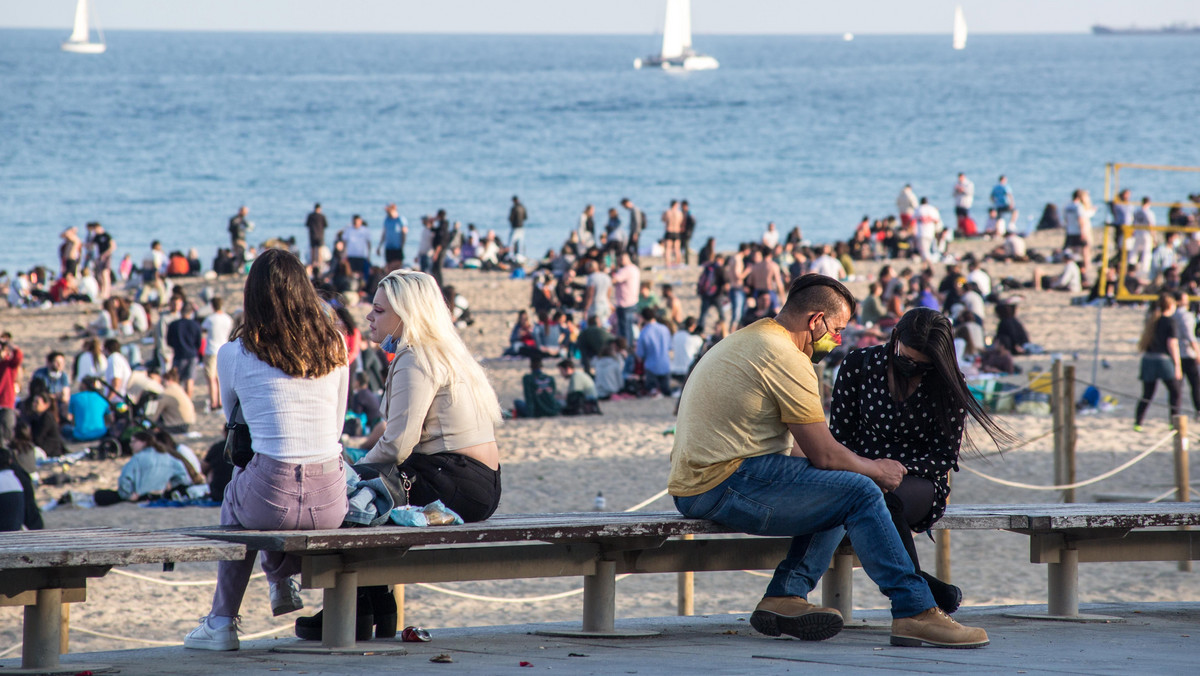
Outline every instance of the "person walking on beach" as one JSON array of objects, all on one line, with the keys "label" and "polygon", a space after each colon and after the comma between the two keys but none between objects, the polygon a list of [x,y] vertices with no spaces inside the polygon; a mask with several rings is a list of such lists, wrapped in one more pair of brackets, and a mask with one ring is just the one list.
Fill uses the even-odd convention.
[{"label": "person walking on beach", "polygon": [[911,184],[905,184],[896,201],[901,227],[906,228],[910,226],[912,222],[914,213],[918,205],[918,200],[912,188]]},{"label": "person walking on beach", "polygon": [[1005,219],[1015,227],[1016,208],[1012,189],[1008,184],[1006,175],[1000,175],[997,183],[992,189],[990,195],[991,204],[992,208],[996,209],[998,216]]},{"label": "person walking on beach", "polygon": [[617,267],[613,270],[611,277],[613,288],[613,297],[617,319],[617,335],[623,337],[629,345],[634,345],[634,328],[636,320],[637,303],[641,280],[640,268],[632,262],[628,252],[623,252],[619,255]]},{"label": "person walking on beach", "polygon": [[680,201],[680,209],[683,215],[683,227],[680,245],[680,250],[682,254],[682,262],[685,266],[690,264],[690,242],[695,232],[696,222],[690,210],[689,204],[687,200]]},{"label": "person walking on beach", "polygon": [[365,280],[370,274],[371,237],[366,223],[359,214],[353,214],[351,226],[341,231],[340,236],[345,246],[345,255],[354,273]]},{"label": "person walking on beach", "polygon": [[77,226],[70,226],[63,231],[60,236],[62,240],[59,251],[61,270],[62,277],[68,274],[77,275],[79,271],[79,265],[83,250],[83,243],[79,236]]},{"label": "person walking on beach", "polygon": [[217,297],[212,299],[211,304],[213,312],[206,317],[201,325],[205,338],[203,363],[209,389],[209,410],[219,410],[222,406],[218,374],[217,359],[220,348],[228,341],[233,328],[233,318],[223,310],[223,302],[221,298]]},{"label": "person walking on beach", "polygon": [[528,216],[525,206],[521,203],[518,196],[514,195],[512,198],[512,206],[509,214],[510,232],[509,247],[514,258],[521,255],[525,235],[524,229]]},{"label": "person walking on beach", "polygon": [[1066,235],[1064,249],[1070,250],[1076,253],[1080,266],[1085,273],[1090,263],[1092,235],[1091,218],[1095,211],[1091,203],[1088,191],[1081,189],[1076,189],[1072,195],[1072,202],[1062,210],[1062,218]]},{"label": "person walking on beach", "polygon": [[1178,335],[1174,315],[1178,309],[1175,298],[1166,292],[1159,295],[1146,320],[1138,346],[1142,354],[1139,372],[1139,377],[1143,384],[1143,393],[1137,404],[1134,430],[1138,432],[1144,431],[1142,425],[1146,411],[1155,394],[1158,381],[1162,381],[1167,388],[1171,420],[1180,413],[1181,385],[1183,375],[1180,344],[1186,338]]},{"label": "person walking on beach", "polygon": [[944,226],[940,216],[940,212],[930,203],[926,197],[922,197],[914,214],[914,219],[916,227],[916,235],[917,251],[924,262],[933,262],[940,258],[935,249],[938,233]]},{"label": "person walking on beach", "polygon": [[[243,323],[217,355],[227,420],[238,410],[248,426],[255,453],[247,465],[235,472],[225,491],[221,512],[221,525],[253,529],[301,530],[338,528],[347,514],[346,478],[339,439],[347,407],[349,383],[346,346],[331,314],[316,293],[299,258],[281,249],[268,249],[256,258],[246,278]],[[220,561],[211,611],[184,639],[184,648],[221,651],[239,650],[238,614],[258,552],[251,549],[241,561]],[[278,616],[304,607],[292,576],[300,572],[300,557],[280,552],[263,552],[261,565],[269,583],[271,611]]]},{"label": "person walking on beach", "polygon": [[590,259],[585,262],[586,282],[586,288],[583,301],[584,312],[589,316],[595,316],[601,326],[607,326],[613,312],[612,307],[613,283],[608,273],[601,269],[597,261]]},{"label": "person walking on beach", "polygon": [[327,220],[322,211],[321,203],[315,203],[312,211],[306,218],[306,229],[309,235],[310,251],[310,263],[317,274],[321,274],[324,261],[325,233],[328,226]]},{"label": "person walking on beach", "polygon": [[752,628],[768,636],[790,635],[805,640],[826,640],[840,632],[844,621],[837,609],[814,606],[805,599],[827,568],[838,543],[848,534],[865,571],[891,601],[892,645],[976,648],[989,645],[986,630],[962,626],[938,609],[927,582],[917,575],[889,514],[883,492],[898,489],[908,471],[894,458],[864,459],[835,440],[826,422],[814,365],[836,347],[856,308],[856,299],[844,285],[826,276],[809,274],[794,279],[781,312],[727,336],[707,351],[695,366],[682,393],[672,451],[668,489],[679,512],[687,517],[710,519],[732,529],[758,535],[792,537],[791,546],[750,618]]},{"label": "person walking on beach", "polygon": [[253,225],[247,218],[249,209],[243,204],[234,216],[229,219],[228,227],[231,243],[231,250],[238,267],[238,273],[242,271],[241,265],[244,264],[247,245],[247,235],[253,229]]},{"label": "person walking on beach", "polygon": [[90,263],[98,283],[100,299],[105,299],[110,295],[113,278],[112,273],[112,259],[116,249],[116,241],[105,230],[101,223],[93,221],[87,224],[88,236],[87,244],[89,249]]},{"label": "person walking on beach", "polygon": [[173,354],[172,367],[177,370],[189,398],[194,397],[194,381],[197,362],[200,353],[202,330],[201,325],[194,320],[195,311],[190,302],[184,302],[180,309],[180,318],[172,322],[167,328],[166,341]]},{"label": "person walking on beach", "polygon": [[594,222],[595,209],[593,205],[587,204],[580,215],[576,233],[582,250],[586,250],[596,245],[595,228],[595,220]]},{"label": "person walking on beach", "polygon": [[0,337],[0,408],[15,409],[16,401],[16,390],[24,356],[23,351],[13,343],[11,333],[5,331]]},{"label": "person walking on beach", "polygon": [[664,224],[664,267],[671,268],[673,263],[682,264],[682,257],[680,253],[680,243],[682,238],[683,224],[683,212],[679,209],[677,200],[671,200],[668,209],[663,212],[661,219]]},{"label": "person walking on beach", "polygon": [[755,248],[750,255],[750,263],[744,278],[751,291],[751,296],[756,298],[762,294],[769,294],[771,305],[776,308],[779,304],[784,293],[781,267],[761,249]]},{"label": "person walking on beach", "polygon": [[633,203],[628,197],[621,199],[621,206],[629,211],[628,236],[626,248],[629,254],[631,259],[635,264],[639,263],[639,251],[640,235],[646,226],[646,218],[644,212]]},{"label": "person walking on beach", "polygon": [[970,218],[970,210],[973,204],[975,185],[966,177],[964,173],[960,172],[957,176],[957,180],[953,189],[953,196],[955,204],[955,210],[958,230],[963,231],[966,220]]},{"label": "person walking on beach", "polygon": [[398,214],[398,209],[396,203],[391,203],[386,206],[382,234],[376,249],[377,255],[382,247],[387,272],[402,268],[404,263],[404,247],[408,230],[406,219]]}]

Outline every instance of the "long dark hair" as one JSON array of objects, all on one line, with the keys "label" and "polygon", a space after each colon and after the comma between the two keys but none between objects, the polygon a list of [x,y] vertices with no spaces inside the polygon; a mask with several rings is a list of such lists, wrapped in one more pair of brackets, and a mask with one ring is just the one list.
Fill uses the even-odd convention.
[{"label": "long dark hair", "polygon": [[328,374],[347,363],[345,343],[324,303],[318,297],[300,260],[289,252],[277,249],[267,249],[256,258],[247,276],[244,294],[243,323],[231,334],[231,339],[240,338],[245,349],[269,365],[279,369],[291,377],[318,378]]},{"label": "long dark hair", "polygon": [[[933,402],[932,414],[947,437],[953,439],[958,433],[956,415],[957,411],[966,411],[983,428],[998,448],[1015,443],[1017,438],[993,419],[971,393],[959,368],[954,347],[952,326],[944,315],[930,308],[915,308],[906,312],[897,323],[887,345],[888,373],[893,373],[898,341],[928,357],[934,366],[934,371],[923,377],[928,378],[936,374],[937,386],[926,388]],[[976,447],[965,424],[962,429],[963,439],[969,449]]]},{"label": "long dark hair", "polygon": [[181,452],[178,451],[178,446],[171,434],[160,428],[152,428],[152,435],[153,442],[157,450],[164,452],[172,456],[182,464],[187,472],[193,485],[198,485],[206,482],[206,477],[198,472],[198,471]]}]

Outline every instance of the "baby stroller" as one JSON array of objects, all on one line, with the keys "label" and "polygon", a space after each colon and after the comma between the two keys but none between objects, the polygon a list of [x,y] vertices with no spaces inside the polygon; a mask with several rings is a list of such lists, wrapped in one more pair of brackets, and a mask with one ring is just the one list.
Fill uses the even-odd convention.
[{"label": "baby stroller", "polygon": [[[113,418],[108,434],[99,441],[89,454],[92,459],[101,460],[133,455],[130,443],[133,434],[140,429],[148,429],[154,426],[152,418],[156,410],[158,395],[144,390],[135,402],[128,395],[117,392],[111,385],[102,379],[93,377],[88,379],[95,382],[95,388],[100,391],[111,401],[110,408]],[[115,394],[117,400],[111,400]]]}]

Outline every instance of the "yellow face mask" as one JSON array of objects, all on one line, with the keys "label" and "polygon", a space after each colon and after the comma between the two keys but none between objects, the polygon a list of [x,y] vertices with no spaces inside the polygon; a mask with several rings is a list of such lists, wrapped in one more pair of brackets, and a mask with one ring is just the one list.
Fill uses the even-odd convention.
[{"label": "yellow face mask", "polygon": [[841,345],[841,339],[840,335],[836,335],[828,329],[828,326],[823,317],[822,321],[825,323],[826,333],[813,343],[813,353],[810,360],[815,364],[819,362],[835,349]]}]

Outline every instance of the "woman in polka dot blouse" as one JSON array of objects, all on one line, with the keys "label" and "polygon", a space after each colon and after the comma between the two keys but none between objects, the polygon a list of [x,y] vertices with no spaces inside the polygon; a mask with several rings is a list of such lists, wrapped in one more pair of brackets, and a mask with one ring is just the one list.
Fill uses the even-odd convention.
[{"label": "woman in polka dot blouse", "polygon": [[962,599],[961,590],[921,570],[911,532],[926,532],[944,513],[949,492],[948,471],[957,469],[957,462],[964,435],[970,448],[971,440],[964,430],[967,414],[974,418],[997,445],[1012,443],[1016,438],[998,425],[972,396],[957,365],[951,324],[942,313],[926,308],[914,308],[902,316],[886,344],[850,352],[841,365],[834,389],[830,418],[831,433],[840,443],[866,458],[893,458],[905,466],[907,473],[898,489],[884,495],[895,525],[918,573],[928,581],[938,606],[948,613],[956,611]]}]

